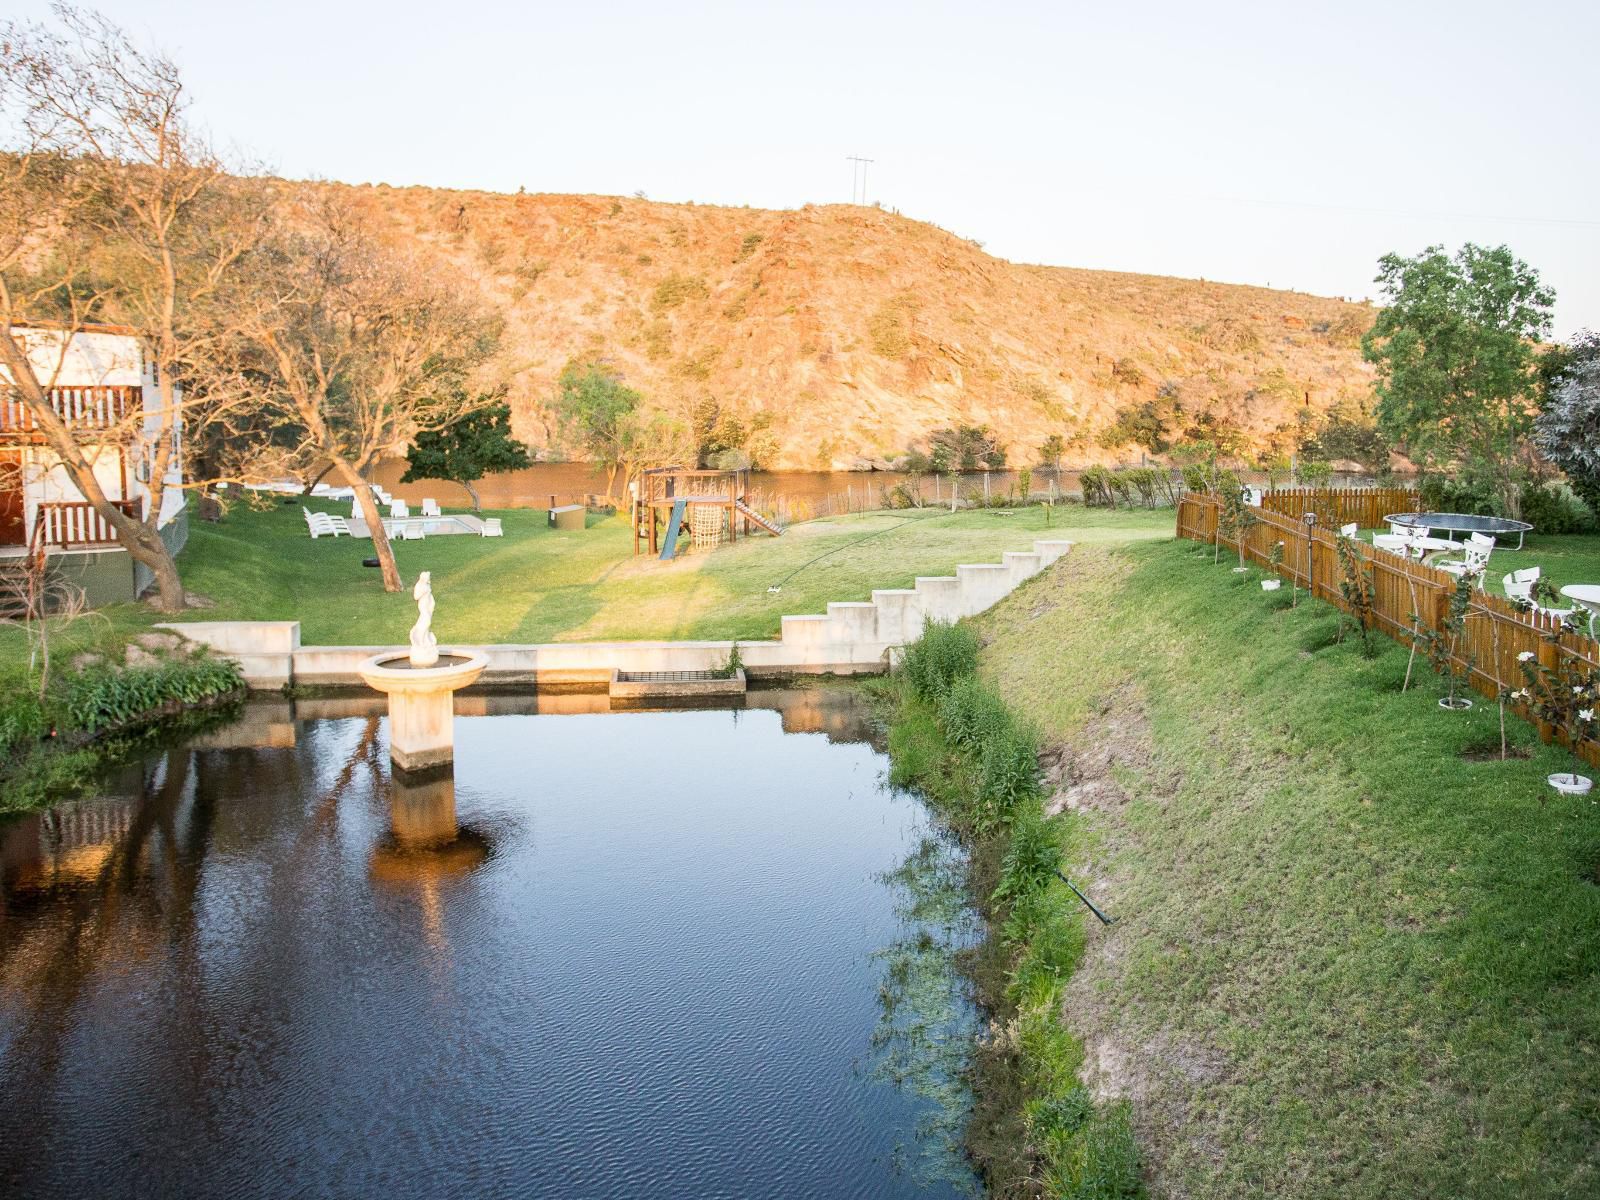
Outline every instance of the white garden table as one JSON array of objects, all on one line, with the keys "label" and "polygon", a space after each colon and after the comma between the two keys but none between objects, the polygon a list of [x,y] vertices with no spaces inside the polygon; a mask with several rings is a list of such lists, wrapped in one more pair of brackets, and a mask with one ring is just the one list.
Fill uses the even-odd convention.
[{"label": "white garden table", "polygon": [[1572,600],[1589,612],[1589,633],[1594,636],[1597,616],[1600,616],[1600,585],[1591,585],[1578,584],[1565,586],[1560,589],[1560,595]]},{"label": "white garden table", "polygon": [[1408,557],[1411,551],[1420,548],[1423,552],[1424,561],[1430,556],[1442,553],[1455,552],[1461,550],[1461,544],[1447,539],[1431,537],[1415,538],[1393,534],[1374,534],[1373,543],[1375,547]]}]

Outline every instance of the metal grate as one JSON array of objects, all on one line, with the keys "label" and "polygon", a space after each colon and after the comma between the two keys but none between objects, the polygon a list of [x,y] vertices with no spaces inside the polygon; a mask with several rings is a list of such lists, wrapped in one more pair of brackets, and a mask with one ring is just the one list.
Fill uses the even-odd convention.
[{"label": "metal grate", "polygon": [[664,683],[698,682],[702,681],[727,680],[729,676],[709,671],[619,672],[618,677],[619,682]]}]

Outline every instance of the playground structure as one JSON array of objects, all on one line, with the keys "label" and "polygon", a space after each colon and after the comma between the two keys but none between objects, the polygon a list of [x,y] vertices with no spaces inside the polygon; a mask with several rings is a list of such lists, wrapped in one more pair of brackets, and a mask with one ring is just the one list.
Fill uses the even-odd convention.
[{"label": "playground structure", "polygon": [[647,470],[641,476],[632,514],[635,556],[647,550],[665,560],[673,558],[686,527],[693,546],[706,546],[737,541],[742,527],[744,536],[750,536],[753,526],[776,536],[784,531],[749,505],[749,470],[708,470],[667,467]]}]

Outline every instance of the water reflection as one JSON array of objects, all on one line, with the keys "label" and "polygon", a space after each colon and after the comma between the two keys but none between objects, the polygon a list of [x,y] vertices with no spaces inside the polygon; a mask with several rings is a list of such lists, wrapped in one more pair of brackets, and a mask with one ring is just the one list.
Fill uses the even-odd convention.
[{"label": "water reflection", "polygon": [[897,1149],[903,1165],[919,1179],[945,1182],[970,1195],[979,1187],[964,1158],[964,1139],[973,1108],[967,1081],[971,1048],[981,1029],[957,957],[982,935],[978,918],[968,901],[965,883],[966,859],[957,842],[940,832],[923,837],[898,868],[883,877],[895,894],[895,912],[901,923],[900,935],[875,955],[884,967],[879,990],[880,1014],[872,1039],[871,1075],[924,1100],[913,1137]]},{"label": "water reflection", "polygon": [[239,721],[127,766],[87,799],[0,826],[0,1195],[641,1195],[956,1196],[960,1169],[927,1169],[916,1130],[945,1127],[905,1055],[946,1034],[904,1035],[891,1077],[855,1069],[884,1017],[879,995],[906,991],[893,955],[874,954],[926,917],[925,906],[900,904],[884,877],[929,835],[928,816],[915,799],[888,789],[869,714],[852,689],[754,692],[743,710],[607,714],[604,696],[470,696],[484,716],[460,719],[454,773],[391,775],[380,706],[358,696],[252,703]]}]

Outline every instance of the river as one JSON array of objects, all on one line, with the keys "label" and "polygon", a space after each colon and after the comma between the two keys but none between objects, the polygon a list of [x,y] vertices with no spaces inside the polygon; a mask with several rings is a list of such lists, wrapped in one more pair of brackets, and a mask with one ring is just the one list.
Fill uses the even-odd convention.
[{"label": "river", "polygon": [[960,856],[915,795],[890,787],[871,711],[852,687],[756,691],[741,708],[611,713],[595,695],[463,694],[454,771],[418,777],[392,771],[378,697],[253,700],[238,722],[132,760],[85,798],[0,824],[0,1195],[13,1196],[955,1197],[976,1189],[958,1146],[967,1110],[964,1055],[978,1024],[951,960],[976,934],[975,917],[959,895]]}]

